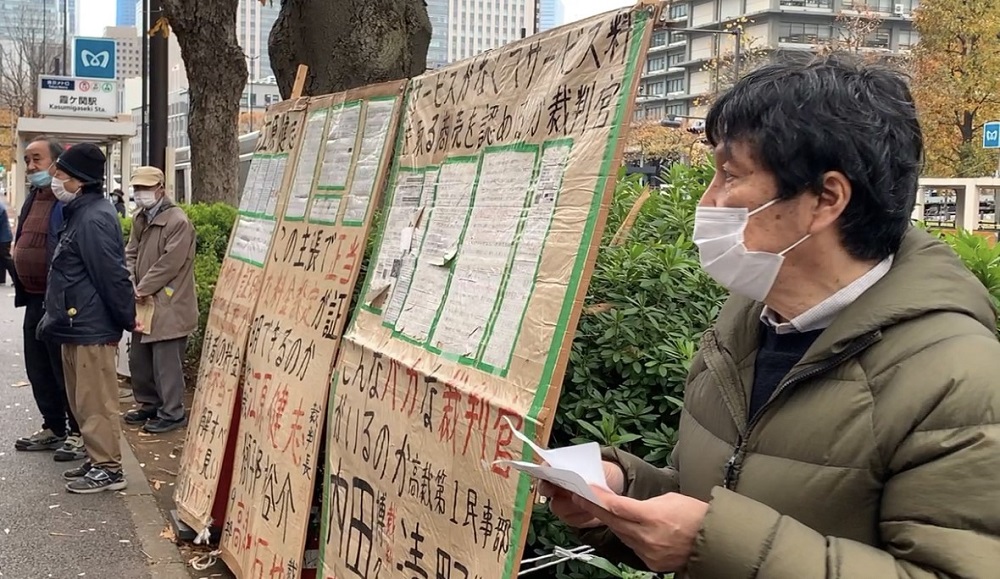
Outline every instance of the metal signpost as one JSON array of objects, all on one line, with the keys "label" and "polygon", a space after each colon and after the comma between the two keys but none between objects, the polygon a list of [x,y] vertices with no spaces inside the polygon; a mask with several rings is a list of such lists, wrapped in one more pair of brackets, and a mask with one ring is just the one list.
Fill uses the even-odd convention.
[{"label": "metal signpost", "polygon": [[73,52],[73,76],[92,79],[116,80],[116,42],[112,39],[79,37],[74,39]]},{"label": "metal signpost", "polygon": [[[990,122],[986,122],[983,127],[983,148],[988,149],[1000,149],[1000,121],[992,121]],[[994,176],[1000,178],[1000,159],[998,159],[998,169]]]}]

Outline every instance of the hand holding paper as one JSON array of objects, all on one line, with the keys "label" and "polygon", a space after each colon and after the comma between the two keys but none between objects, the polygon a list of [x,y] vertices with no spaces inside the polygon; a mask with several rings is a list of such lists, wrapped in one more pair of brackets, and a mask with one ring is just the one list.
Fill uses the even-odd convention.
[{"label": "hand holding paper", "polygon": [[590,486],[594,486],[613,492],[608,486],[600,453],[600,446],[596,443],[589,443],[551,450],[542,449],[522,433],[516,430],[508,419],[509,425],[515,437],[528,444],[533,450],[546,464],[542,465],[521,461],[502,460],[495,463],[504,466],[510,466],[533,477],[546,481],[604,507],[603,502]]}]

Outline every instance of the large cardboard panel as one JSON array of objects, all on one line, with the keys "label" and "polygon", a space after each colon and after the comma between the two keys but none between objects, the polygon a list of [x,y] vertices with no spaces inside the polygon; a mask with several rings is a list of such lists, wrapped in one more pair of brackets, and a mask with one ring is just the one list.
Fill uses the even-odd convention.
[{"label": "large cardboard panel", "polygon": [[531,480],[493,462],[529,454],[514,440],[509,423],[542,443],[547,439],[566,363],[615,183],[623,142],[656,9],[631,8],[605,14],[521,41],[411,80],[380,239],[363,291],[363,300],[342,343],[329,406],[321,577],[406,578],[416,577],[507,578],[516,575],[533,499]]},{"label": "large cardboard panel", "polygon": [[369,226],[388,173],[389,159],[403,106],[404,80],[311,99],[302,134],[286,184],[288,201],[277,225],[273,251],[267,263],[247,343],[242,402],[233,473],[221,543],[222,557],[238,577],[301,577],[309,516],[313,498],[331,373],[363,256]]},{"label": "large cardboard panel", "polygon": [[195,394],[174,497],[181,519],[200,533],[212,524],[212,509],[216,499],[220,474],[227,463],[226,451],[237,393],[242,378],[247,338],[263,279],[263,268],[272,248],[277,219],[286,205],[288,188],[282,186],[289,160],[300,137],[305,118],[307,99],[283,101],[268,109],[241,198],[238,217],[217,282],[205,334]]}]

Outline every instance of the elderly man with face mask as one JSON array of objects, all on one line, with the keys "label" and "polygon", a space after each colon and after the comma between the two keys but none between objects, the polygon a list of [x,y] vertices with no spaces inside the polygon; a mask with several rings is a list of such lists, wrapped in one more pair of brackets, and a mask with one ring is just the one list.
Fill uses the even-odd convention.
[{"label": "elderly man with face mask", "polygon": [[54,139],[45,136],[33,139],[26,148],[24,157],[29,189],[21,210],[14,237],[13,261],[15,268],[15,306],[25,308],[23,324],[23,348],[26,370],[34,398],[43,420],[42,428],[34,433],[16,440],[15,447],[18,451],[54,451],[55,461],[71,461],[85,458],[83,439],[66,395],[60,344],[38,338],[37,330],[43,316],[48,271],[63,223],[63,205],[55,196],[51,188],[52,177],[49,171],[51,166],[63,151],[63,146]]},{"label": "elderly man with face mask", "polygon": [[545,484],[552,511],[612,558],[655,571],[672,571],[691,579],[865,579],[999,576],[1000,561],[1000,410],[998,321],[988,293],[948,246],[911,224],[923,154],[921,130],[907,81],[895,72],[836,55],[809,62],[777,62],[750,72],[714,103],[706,119],[707,137],[715,149],[716,174],[696,211],[693,236],[704,270],[733,294],[703,337],[690,367],[677,442],[669,468],[658,468],[620,450],[606,448],[604,468],[610,490],[596,490],[602,507]]},{"label": "elderly man with face mask", "polygon": [[116,356],[122,332],[135,330],[136,318],[132,287],[126,267],[121,226],[115,210],[103,197],[105,156],[95,144],[83,143],[64,151],[50,169],[52,194],[64,204],[64,222],[52,260],[45,297],[45,312],[38,329],[39,337],[61,344],[67,394],[74,414],[79,421],[88,459],[81,467],[64,472],[68,491],[81,494],[124,489],[127,483],[121,468],[119,405]]},{"label": "elderly man with face mask", "polygon": [[149,433],[165,433],[187,425],[187,418],[183,404],[184,384],[183,365],[187,337],[196,330],[199,316],[194,276],[194,263],[196,244],[195,230],[184,212],[165,195],[163,172],[154,167],[140,167],[134,172],[131,184],[139,211],[135,216],[126,252],[127,266],[135,288],[135,298],[139,303],[150,302],[153,308],[153,317],[149,328],[133,336],[129,362],[134,396],[140,407],[125,414],[124,421],[131,425],[141,425]]}]

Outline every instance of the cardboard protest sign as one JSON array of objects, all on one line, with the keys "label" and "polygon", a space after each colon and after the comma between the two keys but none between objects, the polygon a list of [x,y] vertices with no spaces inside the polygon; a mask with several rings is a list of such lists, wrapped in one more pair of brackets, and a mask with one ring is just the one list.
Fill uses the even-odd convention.
[{"label": "cardboard protest sign", "polygon": [[298,577],[302,574],[304,548],[317,471],[321,463],[319,452],[333,362],[348,315],[350,301],[364,254],[369,226],[388,173],[389,157],[403,104],[404,81],[398,81],[311,99],[288,182],[288,201],[277,225],[273,251],[269,256],[247,344],[242,401],[232,482],[221,542],[222,557],[238,577]]},{"label": "cardboard protest sign", "polygon": [[532,503],[531,480],[494,461],[529,456],[513,436],[512,426],[541,442],[547,438],[579,313],[589,280],[620,162],[622,146],[656,9],[636,8],[616,11],[543,33],[411,80],[385,206],[382,232],[352,325],[344,338],[334,375],[327,425],[322,577],[399,578],[423,577],[510,578],[516,574]]},{"label": "cardboard protest sign", "polygon": [[278,213],[285,207],[288,187],[281,187],[290,155],[299,138],[305,115],[306,99],[281,102],[268,109],[241,198],[238,217],[218,278],[205,333],[195,395],[174,496],[181,519],[200,533],[212,524],[212,512],[225,459],[238,388],[242,378],[247,338],[263,279],[263,265],[271,250]]}]

